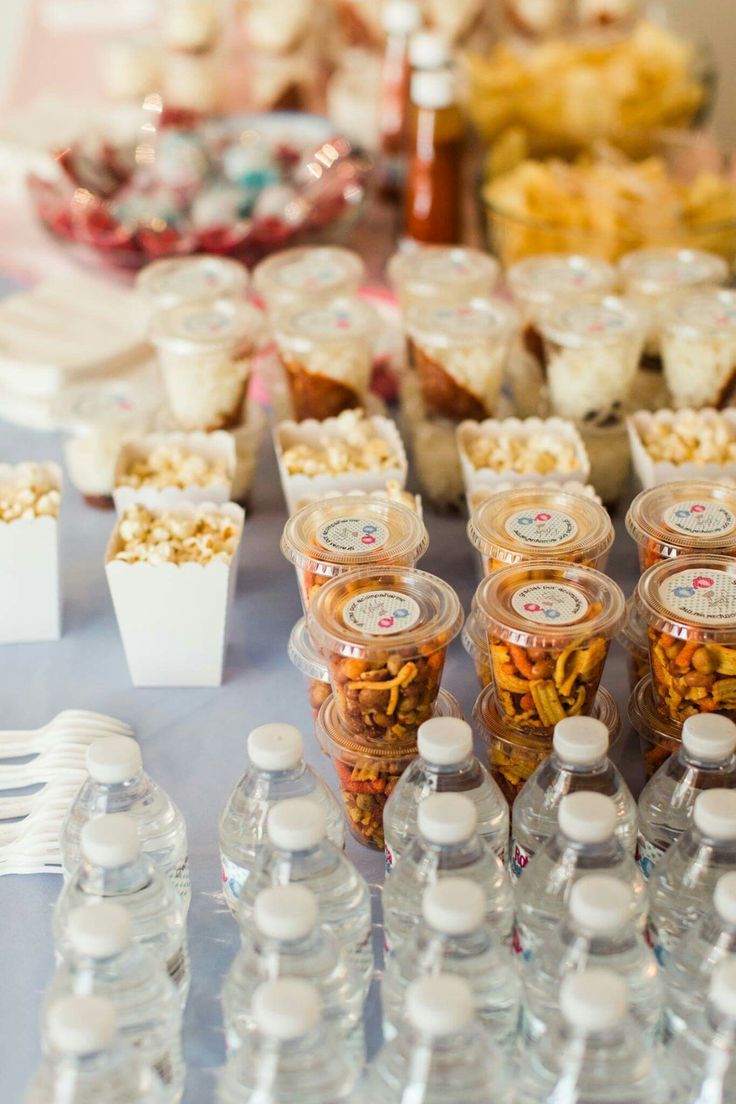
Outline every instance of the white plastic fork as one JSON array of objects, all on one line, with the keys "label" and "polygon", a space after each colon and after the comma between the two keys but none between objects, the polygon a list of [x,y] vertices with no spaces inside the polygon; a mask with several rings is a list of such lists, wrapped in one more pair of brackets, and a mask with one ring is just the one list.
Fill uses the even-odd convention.
[{"label": "white plastic fork", "polygon": [[79,790],[80,782],[75,778],[50,781],[44,784],[42,789],[17,796],[0,796],[0,831],[6,822],[28,816],[43,803],[59,803],[66,802],[67,806],[71,805]]},{"label": "white plastic fork", "polygon": [[42,752],[30,762],[21,764],[0,764],[0,790],[12,790],[60,780],[80,779],[80,784],[86,777],[86,747],[67,748],[62,745],[53,747]]},{"label": "white plastic fork", "polygon": [[90,711],[73,709],[62,711],[47,724],[36,730],[0,730],[0,758],[10,758],[39,753],[59,742],[87,744],[99,736],[121,735],[134,736],[132,726],[111,716]]}]

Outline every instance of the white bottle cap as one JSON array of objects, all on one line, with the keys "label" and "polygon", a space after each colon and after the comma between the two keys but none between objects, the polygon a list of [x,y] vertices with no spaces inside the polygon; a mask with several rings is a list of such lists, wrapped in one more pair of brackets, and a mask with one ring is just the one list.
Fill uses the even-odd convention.
[{"label": "white bottle cap", "polygon": [[102,815],[91,820],[83,827],[81,835],[81,850],[85,858],[94,865],[109,869],[132,862],[140,856],[141,846],[136,821],[127,814],[119,813]]},{"label": "white bottle cap", "polygon": [[411,78],[411,102],[422,109],[437,110],[451,106],[455,101],[455,77],[453,71],[446,69],[430,71],[416,71]]},{"label": "white bottle cap", "polygon": [[614,834],[617,818],[615,805],[611,798],[601,794],[587,791],[579,791],[562,798],[559,809],[559,827],[563,834],[576,843],[587,844],[599,843],[608,839]]},{"label": "white bottle cap", "polygon": [[631,916],[634,903],[634,895],[629,886],[619,879],[605,875],[588,875],[583,877],[572,886],[569,902],[569,912],[574,924],[594,935],[611,935],[621,930],[627,923]]},{"label": "white bottle cap", "polygon": [[474,1003],[472,992],[467,982],[456,975],[439,974],[416,980],[408,987],[406,1001],[406,1015],[413,1028],[432,1037],[440,1037],[464,1030],[473,1021]]},{"label": "white bottle cap", "polygon": [[289,1041],[305,1035],[316,1028],[321,1018],[319,996],[314,986],[302,980],[293,978],[282,978],[263,983],[256,990],[253,997],[253,1015],[257,1028],[264,1034],[280,1041]]},{"label": "white bottle cap", "polygon": [[303,737],[299,729],[292,725],[283,723],[272,723],[259,726],[250,732],[247,742],[248,754],[251,762],[258,770],[273,771],[294,769],[300,764],[303,754]]},{"label": "white bottle cap", "polygon": [[460,718],[446,717],[434,717],[421,724],[417,734],[417,743],[419,754],[428,763],[443,766],[455,765],[464,762],[472,755],[473,745],[472,730],[469,724]]},{"label": "white bottle cap", "polygon": [[279,940],[292,941],[306,938],[315,928],[318,918],[318,908],[315,896],[307,887],[295,883],[270,887],[259,892],[255,900],[254,915],[256,926],[262,934]]},{"label": "white bottle cap", "polygon": [[601,761],[607,754],[609,746],[609,734],[607,726],[601,721],[592,717],[575,716],[564,719],[556,724],[554,731],[553,742],[554,751],[563,762],[575,765],[593,765]]},{"label": "white bottle cap", "polygon": [[603,1031],[615,1026],[625,1017],[628,1005],[626,982],[611,970],[592,968],[579,973],[568,975],[562,982],[560,990],[560,1009],[565,1020],[574,1028],[586,1034]]},{"label": "white bottle cap", "polygon": [[716,714],[697,714],[686,719],[682,729],[682,741],[685,751],[695,758],[706,762],[719,763],[727,761],[736,751],[736,724],[725,716]]},{"label": "white bottle cap", "polygon": [[418,5],[412,0],[385,0],[381,15],[382,26],[388,35],[411,35],[421,26],[421,13]]},{"label": "white bottle cap", "polygon": [[427,924],[438,932],[449,935],[465,935],[475,931],[482,925],[485,912],[485,898],[480,886],[466,878],[458,877],[452,877],[443,879],[428,887],[423,895],[422,906],[423,917]]},{"label": "white bottle cap", "polygon": [[736,956],[732,955],[717,964],[712,975],[709,990],[709,998],[721,1014],[730,1018],[736,1018]]},{"label": "white bottle cap", "polygon": [[76,953],[96,959],[104,959],[125,951],[131,944],[133,937],[133,927],[129,912],[123,906],[110,902],[104,901],[76,908],[70,914],[68,920],[68,936],[73,949]]},{"label": "white bottle cap", "polygon": [[270,842],[278,849],[288,851],[303,851],[315,847],[325,838],[326,832],[325,814],[321,806],[308,798],[294,798],[279,802],[271,808],[267,818],[267,832]]},{"label": "white bottle cap", "polygon": [[412,68],[423,70],[434,70],[446,67],[450,64],[451,56],[448,42],[440,35],[431,31],[419,31],[412,36],[409,46],[409,60]]},{"label": "white bottle cap", "polygon": [[721,876],[716,884],[714,895],[714,906],[721,919],[729,924],[736,925],[736,870]]},{"label": "white bottle cap", "polygon": [[449,845],[461,843],[472,836],[477,826],[477,811],[472,801],[464,795],[455,793],[438,793],[429,796],[419,803],[417,813],[417,825],[419,833],[430,843],[438,845]]},{"label": "white bottle cap", "polygon": [[719,788],[701,793],[696,799],[694,807],[693,817],[696,828],[704,835],[715,840],[724,841],[736,840],[736,791]]},{"label": "white bottle cap", "polygon": [[94,996],[69,996],[58,1001],[51,1007],[48,1020],[49,1040],[53,1049],[67,1055],[85,1056],[98,1052],[110,1046],[114,1041],[117,1029],[115,1009],[109,1000]]},{"label": "white bottle cap", "polygon": [[97,739],[88,746],[86,757],[86,767],[91,778],[98,783],[111,785],[124,783],[139,774],[142,769],[142,758],[140,746],[133,738],[121,736],[111,736]]}]

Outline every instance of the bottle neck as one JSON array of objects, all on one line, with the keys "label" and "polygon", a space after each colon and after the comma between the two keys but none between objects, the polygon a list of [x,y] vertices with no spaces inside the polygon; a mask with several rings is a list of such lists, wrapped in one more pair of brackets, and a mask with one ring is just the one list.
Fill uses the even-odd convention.
[{"label": "bottle neck", "polygon": [[155,876],[155,867],[142,853],[137,859],[130,863],[111,868],[105,868],[96,866],[85,859],[80,865],[78,877],[79,888],[85,893],[109,896],[138,892],[150,885]]},{"label": "bottle neck", "polygon": [[593,775],[604,772],[610,763],[606,755],[601,758],[592,762],[588,762],[583,764],[577,764],[564,760],[554,751],[550,758],[552,766],[556,768],[559,772],[574,775]]},{"label": "bottle neck", "polygon": [[441,778],[445,780],[452,777],[464,778],[468,776],[472,776],[480,773],[479,769],[480,765],[472,753],[468,758],[449,764],[439,764],[433,763],[426,759],[421,760],[424,776]]}]

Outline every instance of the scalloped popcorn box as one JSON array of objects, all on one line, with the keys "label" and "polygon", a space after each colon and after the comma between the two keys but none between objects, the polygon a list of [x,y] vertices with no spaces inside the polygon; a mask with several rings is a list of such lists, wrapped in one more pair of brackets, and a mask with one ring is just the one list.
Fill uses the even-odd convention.
[{"label": "scalloped popcorn box", "polygon": [[686,409],[677,410],[665,409],[653,413],[645,410],[638,411],[628,417],[627,422],[635,473],[643,489],[648,489],[656,485],[673,481],[704,478],[719,481],[736,479],[736,462],[700,464],[689,462],[679,464],[663,461],[654,461],[644,444],[643,433],[650,425],[658,423],[676,423],[683,419],[694,417],[702,420],[705,426],[716,422],[728,424],[731,436],[736,440],[736,410],[730,408],[720,411],[710,408],[704,408],[697,411]]},{"label": "scalloped popcorn box", "polygon": [[[457,428],[457,441],[465,488],[466,497],[470,497],[477,488],[499,484],[517,485],[527,483],[563,482],[573,480],[586,484],[590,475],[590,463],[582,438],[573,423],[556,417],[547,419],[526,418],[487,419],[481,422],[465,420]],[[504,434],[524,439],[532,439],[542,433],[549,434],[572,446],[576,459],[576,469],[562,472],[556,469],[544,474],[533,472],[496,471],[489,468],[477,468],[470,459],[469,446],[474,439]]]},{"label": "scalloped popcorn box", "polygon": [[[128,439],[121,447],[116,464],[113,497],[116,510],[119,515],[136,503],[151,509],[168,509],[186,502],[197,504],[208,502],[223,504],[231,500],[237,463],[236,442],[230,433],[223,431],[209,432],[161,432]],[[158,488],[148,485],[137,487],[123,485],[119,482],[135,461],[146,458],[157,446],[168,446],[211,462],[222,462],[226,469],[226,477],[223,481],[203,486],[172,487]]]}]

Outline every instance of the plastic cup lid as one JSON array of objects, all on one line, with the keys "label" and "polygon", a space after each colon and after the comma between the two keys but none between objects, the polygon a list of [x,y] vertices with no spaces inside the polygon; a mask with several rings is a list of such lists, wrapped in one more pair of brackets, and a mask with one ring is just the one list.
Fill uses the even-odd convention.
[{"label": "plastic cup lid", "polygon": [[110,785],[121,784],[130,780],[140,773],[143,767],[140,745],[132,738],[121,736],[99,737],[88,746],[86,754],[86,764],[89,775],[96,782]]},{"label": "plastic cup lid", "polygon": [[255,900],[254,909],[254,917],[256,926],[262,934],[278,940],[293,941],[304,939],[312,932],[318,922],[318,906],[315,896],[307,887],[297,884],[289,884],[270,887],[259,892]]},{"label": "plastic cup lid", "polygon": [[[451,292],[459,292],[467,286],[474,290],[480,284],[485,284],[489,293],[497,283],[500,275],[500,266],[495,259],[478,250],[453,246],[427,246],[419,248],[403,250],[392,257],[388,265],[389,279],[395,291],[405,290],[411,297],[418,299],[436,299],[441,288]],[[425,37],[435,39],[436,35],[428,34]],[[421,37],[416,35],[412,42]]]},{"label": "plastic cup lid", "polygon": [[253,996],[253,1015],[257,1029],[266,1036],[285,1042],[293,1040],[307,1034],[315,1029],[321,1021],[320,1002],[316,988],[307,982],[296,978],[281,978],[265,982],[258,987]]},{"label": "plastic cup lid", "polygon": [[271,807],[267,819],[267,834],[272,845],[280,850],[295,852],[309,850],[315,847],[325,839],[326,835],[325,813],[318,803],[308,798],[295,798],[282,801]]},{"label": "plastic cup lid", "polygon": [[625,619],[618,636],[618,640],[627,651],[634,649],[648,649],[647,625],[643,619],[636,599],[634,595],[627,600]]},{"label": "plastic cup lid", "polygon": [[714,892],[714,905],[718,914],[727,924],[736,925],[736,870],[721,876],[716,884]]},{"label": "plastic cup lid", "polygon": [[409,45],[409,61],[412,69],[439,69],[448,66],[452,61],[451,52],[447,40],[437,33],[429,31],[418,31],[412,35]]},{"label": "plastic cup lid", "polygon": [[682,742],[686,752],[695,758],[707,762],[722,763],[731,758],[736,750],[736,724],[726,716],[715,714],[706,714],[702,713],[686,718],[682,728]]},{"label": "plastic cup lid", "polygon": [[254,271],[254,286],[258,293],[271,306],[317,296],[322,297],[357,292],[365,276],[365,266],[359,255],[350,250],[334,246],[305,246],[279,252],[261,262]]},{"label": "plastic cup lid", "polygon": [[609,734],[606,725],[595,717],[585,716],[573,716],[564,719],[556,724],[553,737],[553,746],[555,752],[562,762],[577,765],[593,765],[601,761],[607,754],[609,747]]},{"label": "plastic cup lid", "polygon": [[709,998],[721,1014],[730,1018],[736,1018],[736,956],[731,956],[716,965],[712,975],[709,990]]},{"label": "plastic cup lid", "polygon": [[238,262],[229,258],[213,255],[190,256],[156,261],[144,267],[137,276],[135,286],[138,293],[151,300],[163,310],[183,302],[200,302],[223,297],[240,297],[245,295],[249,281],[248,269]]},{"label": "plastic cup lid", "polygon": [[419,6],[412,0],[386,0],[382,8],[381,17],[382,25],[387,34],[410,35],[421,25],[422,17]]},{"label": "plastic cup lid", "polygon": [[[419,754],[416,742],[383,744],[358,742],[352,737],[345,734],[345,728],[338,713],[334,696],[330,695],[321,706],[315,725],[317,739],[323,751],[335,760],[365,766],[373,762],[380,765],[389,762],[396,765],[398,774]],[[456,698],[445,690],[440,689],[434,707],[434,717],[463,718],[462,708]]]},{"label": "plastic cup lid", "polygon": [[220,299],[205,303],[184,303],[155,315],[151,323],[150,338],[155,346],[174,352],[194,353],[224,346],[233,347],[241,345],[247,341],[254,345],[260,340],[263,330],[263,315],[249,303],[232,300]]},{"label": "plastic cup lid", "polygon": [[718,255],[705,251],[673,247],[642,248],[620,258],[619,267],[627,290],[650,296],[661,296],[682,287],[726,283],[729,273],[728,264]]},{"label": "plastic cup lid", "polygon": [[[487,745],[503,745],[510,749],[517,747],[534,752],[545,759],[550,753],[550,741],[547,733],[517,731],[509,728],[504,714],[500,711],[495,686],[489,685],[482,690],[477,699],[472,714],[473,724]],[[622,735],[621,719],[617,705],[612,695],[604,687],[599,687],[591,712],[592,716],[602,721],[609,734],[609,750],[613,747]]]},{"label": "plastic cup lid", "polygon": [[250,732],[247,741],[248,754],[250,761],[257,769],[267,771],[277,771],[295,769],[303,760],[303,736],[299,729],[288,723],[268,723],[257,727]]},{"label": "plastic cup lid", "polygon": [[705,836],[720,841],[727,842],[736,840],[736,791],[719,788],[706,791],[698,795],[695,802],[693,816],[695,827]]},{"label": "plastic cup lid", "polygon": [[93,865],[107,869],[111,869],[135,861],[141,853],[141,846],[136,821],[129,814],[117,813],[96,817],[87,823],[81,831],[81,850],[85,859]]},{"label": "plastic cup lid", "polygon": [[110,902],[103,901],[97,903],[76,908],[70,913],[68,921],[68,936],[71,944],[76,953],[96,959],[103,959],[119,954],[132,944],[133,928],[130,914],[123,906]]},{"label": "plastic cup lid", "polygon": [[488,298],[474,298],[468,302],[459,304],[419,303],[409,308],[406,320],[406,329],[412,339],[423,346],[440,349],[473,347],[490,342],[507,342],[518,325],[518,319],[512,307],[500,300]]},{"label": "plastic cup lid", "polygon": [[473,995],[468,983],[457,976],[440,974],[415,980],[407,989],[406,1012],[410,1024],[415,1030],[433,1037],[441,1037],[462,1031],[472,1022],[474,1009]]},{"label": "plastic cup lid", "polygon": [[150,427],[152,420],[161,403],[161,399],[154,389],[125,379],[116,379],[83,386],[69,387],[63,391],[53,405],[53,412],[56,422],[66,431],[81,434],[110,430],[145,431]]},{"label": "plastic cup lid", "polygon": [[468,654],[474,657],[479,654],[487,654],[487,639],[483,631],[479,625],[475,615],[472,611],[466,618],[461,635],[462,643],[465,650]]},{"label": "plastic cup lid", "polygon": [[111,1046],[116,1037],[117,1021],[114,1005],[108,1000],[97,996],[67,996],[54,1003],[49,1012],[48,1026],[50,1043],[53,1049],[63,1054],[81,1057],[101,1051]]},{"label": "plastic cup lid", "polygon": [[736,331],[736,291],[714,288],[695,288],[672,296],[666,300],[658,313],[658,319],[663,329],[681,338],[694,340],[727,337],[731,342]]},{"label": "plastic cup lid", "polygon": [[710,480],[687,480],[659,485],[643,491],[633,500],[626,517],[626,526],[629,533],[638,544],[643,545],[653,541],[662,546],[687,553],[712,551],[730,554],[736,550],[736,488],[718,484]]},{"label": "plastic cup lid", "polygon": [[458,793],[434,793],[423,799],[419,804],[417,810],[417,825],[419,833],[428,842],[439,846],[459,844],[471,838],[477,829],[478,814],[474,803],[467,797]]},{"label": "plastic cup lid", "polygon": [[592,968],[565,977],[560,988],[560,1009],[565,1020],[578,1031],[587,1034],[603,1031],[614,1027],[624,1019],[628,1005],[626,982],[611,970]]},{"label": "plastic cup lid", "polygon": [[579,791],[563,797],[559,807],[559,827],[561,832],[575,843],[590,844],[600,843],[610,839],[614,834],[617,817],[615,805],[611,798],[599,793]]},{"label": "plastic cup lid", "polygon": [[732,643],[736,641],[736,560],[723,556],[691,555],[657,563],[644,572],[639,581],[636,593],[638,604],[643,618],[652,629],[682,639],[690,638]]},{"label": "plastic cup lid", "polygon": [[447,935],[463,935],[472,933],[482,925],[485,913],[485,898],[480,886],[468,879],[460,877],[449,877],[440,880],[426,889],[422,901],[422,909],[424,920],[433,929]]},{"label": "plastic cup lid", "polygon": [[662,716],[658,709],[651,675],[647,675],[639,681],[630,696],[627,710],[631,726],[635,731],[656,745],[675,750],[680,743],[682,728],[680,724]]},{"label": "plastic cup lid", "polygon": [[569,912],[574,923],[585,930],[597,935],[614,934],[627,924],[631,917],[634,900],[633,892],[622,880],[604,875],[586,875],[573,885],[569,901]]},{"label": "plastic cup lid", "polygon": [[295,353],[310,353],[315,346],[337,346],[352,341],[372,342],[378,328],[377,315],[372,307],[357,297],[342,296],[323,303],[310,304],[302,299],[284,309],[278,316],[274,325],[274,336],[279,346]]},{"label": "plastic cup lid", "polygon": [[443,717],[434,717],[420,725],[417,735],[417,744],[420,756],[427,762],[440,766],[459,765],[472,756],[473,751],[471,726],[462,719]]},{"label": "plastic cup lid", "polygon": [[630,301],[609,295],[582,298],[573,302],[557,301],[548,308],[539,322],[539,327],[544,337],[558,345],[575,348],[594,347],[603,344],[614,344],[644,336],[647,324],[644,313]]},{"label": "plastic cup lid", "polygon": [[295,625],[290,635],[288,645],[288,655],[293,665],[308,678],[325,682],[329,681],[327,665],[313,643],[307,625],[306,618],[301,618]]},{"label": "plastic cup lid", "polygon": [[606,293],[614,290],[618,281],[616,269],[607,262],[591,257],[572,254],[545,254],[519,261],[508,269],[506,277],[514,297],[524,303],[536,306],[545,306],[553,303],[563,297],[581,296],[590,293]]}]

